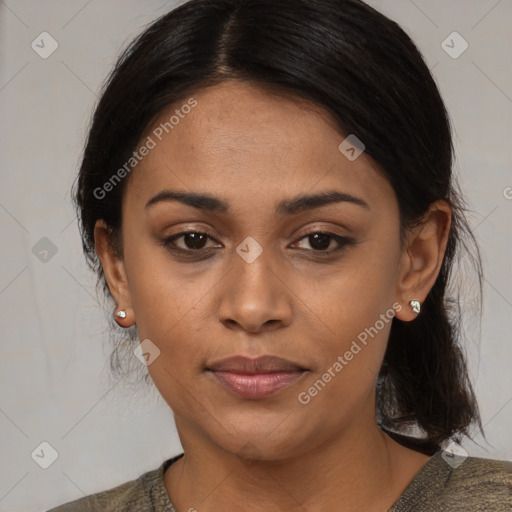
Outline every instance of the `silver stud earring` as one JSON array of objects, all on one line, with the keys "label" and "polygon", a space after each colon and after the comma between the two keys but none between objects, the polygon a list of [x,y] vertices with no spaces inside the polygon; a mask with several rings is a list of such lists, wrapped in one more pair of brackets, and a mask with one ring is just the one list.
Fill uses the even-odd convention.
[{"label": "silver stud earring", "polygon": [[415,300],[411,300],[409,303],[411,307],[414,312],[419,314],[421,310],[421,305],[419,301]]},{"label": "silver stud earring", "polygon": [[119,318],[124,318],[122,319],[126,318],[126,312],[125,310],[121,310],[117,312],[116,311],[116,316]]}]

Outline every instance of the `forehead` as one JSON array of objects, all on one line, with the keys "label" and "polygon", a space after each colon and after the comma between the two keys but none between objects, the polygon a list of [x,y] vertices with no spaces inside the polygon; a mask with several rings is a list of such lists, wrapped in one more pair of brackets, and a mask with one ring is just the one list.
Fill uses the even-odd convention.
[{"label": "forehead", "polygon": [[224,198],[240,207],[258,204],[270,207],[284,197],[336,188],[357,196],[362,196],[370,203],[394,200],[394,193],[374,161],[364,153],[354,160],[349,160],[338,148],[345,138],[330,116],[321,108],[297,97],[271,93],[256,86],[245,83],[231,81],[201,90],[164,111],[145,135],[151,138],[153,146],[133,171],[128,184],[127,197],[130,201],[145,201],[163,189],[202,192]]}]

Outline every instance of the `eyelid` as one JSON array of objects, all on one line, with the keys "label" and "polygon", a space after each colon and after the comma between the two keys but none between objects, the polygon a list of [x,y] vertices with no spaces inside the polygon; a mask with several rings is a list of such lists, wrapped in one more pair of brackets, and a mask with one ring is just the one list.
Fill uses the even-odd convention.
[{"label": "eyelid", "polygon": [[[299,229],[293,236],[296,238],[301,238],[307,235],[317,233],[324,233],[333,235],[341,237],[348,237],[348,235],[343,235],[332,230],[336,228],[331,225],[324,225],[326,224],[321,225],[317,224],[315,225],[304,228]],[[340,225],[344,230],[349,231],[347,227]]]},{"label": "eyelid", "polygon": [[[338,223],[334,225],[323,222],[311,223],[311,222],[296,230],[292,235],[295,240],[311,234],[320,233],[324,233],[339,237],[350,239],[352,238],[351,234],[352,232],[347,226]],[[348,234],[342,234],[344,230]],[[334,231],[338,230],[338,232]]]}]

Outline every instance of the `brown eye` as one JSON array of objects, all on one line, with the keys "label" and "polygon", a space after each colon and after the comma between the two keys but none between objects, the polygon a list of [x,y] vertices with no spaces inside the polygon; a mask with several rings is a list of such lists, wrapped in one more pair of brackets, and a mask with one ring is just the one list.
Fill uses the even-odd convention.
[{"label": "brown eye", "polygon": [[329,234],[323,233],[315,233],[314,234],[310,234],[307,238],[310,245],[313,249],[318,250],[323,250],[328,249],[333,239]]},{"label": "brown eye", "polygon": [[[173,250],[181,252],[199,252],[204,249],[209,239],[213,239],[213,237],[207,233],[196,231],[185,231],[171,236],[165,239],[163,243],[169,250]],[[207,250],[213,247],[206,247]],[[176,242],[180,240],[180,244]]]},{"label": "brown eye", "polygon": [[181,235],[183,237],[183,241],[187,249],[201,249],[205,246],[207,239],[207,235],[203,233],[192,232]]},{"label": "brown eye", "polygon": [[[352,243],[350,239],[332,233],[316,231],[303,236],[298,242],[306,241],[309,245],[312,251],[329,254],[338,250],[351,243]],[[331,247],[332,242],[335,242],[335,248]],[[300,247],[307,250],[308,250],[308,247]]]}]

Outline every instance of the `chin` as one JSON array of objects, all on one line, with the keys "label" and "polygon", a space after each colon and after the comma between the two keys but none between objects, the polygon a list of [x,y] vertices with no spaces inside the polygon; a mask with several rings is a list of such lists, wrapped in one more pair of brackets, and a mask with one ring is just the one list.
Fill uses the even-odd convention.
[{"label": "chin", "polygon": [[[229,428],[227,433],[221,426],[214,432],[208,432],[211,442],[224,451],[247,461],[282,461],[308,451],[311,447],[310,441],[304,436],[304,432],[276,427],[279,423],[262,422],[259,426],[253,423],[244,428],[239,424],[236,428]],[[297,421],[295,429],[302,423]],[[285,423],[281,417],[281,427]]]}]

